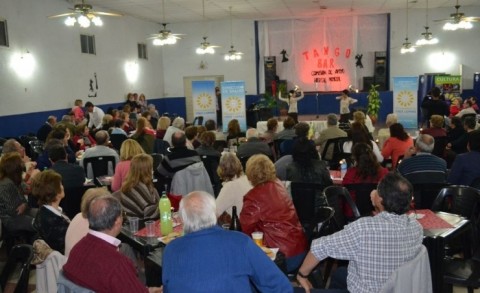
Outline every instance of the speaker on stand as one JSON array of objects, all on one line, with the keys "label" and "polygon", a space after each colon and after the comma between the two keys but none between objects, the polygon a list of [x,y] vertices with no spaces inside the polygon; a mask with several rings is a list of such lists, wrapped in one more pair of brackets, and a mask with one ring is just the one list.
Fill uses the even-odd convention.
[{"label": "speaker on stand", "polygon": [[276,57],[274,56],[265,56],[264,59],[264,64],[265,84],[265,92],[269,92],[273,95],[275,95],[274,91],[272,90],[278,91],[278,85],[276,85],[276,89],[272,89],[272,85],[274,81],[275,83],[277,78],[276,69]]},{"label": "speaker on stand", "polygon": [[374,84],[375,84],[379,85],[378,90],[380,91],[384,91],[388,89],[387,81],[388,75],[387,57],[386,52],[382,51],[384,52],[375,52],[374,67]]}]

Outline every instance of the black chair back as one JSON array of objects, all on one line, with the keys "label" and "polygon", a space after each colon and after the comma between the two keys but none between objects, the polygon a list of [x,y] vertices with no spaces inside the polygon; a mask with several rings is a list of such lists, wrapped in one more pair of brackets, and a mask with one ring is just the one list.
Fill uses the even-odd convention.
[{"label": "black chair back", "polygon": [[221,152],[225,149],[223,148],[227,148],[227,141],[223,140],[216,140],[213,145],[213,148],[220,152]]},{"label": "black chair back", "polygon": [[6,263],[0,276],[0,284],[2,292],[6,292],[5,289],[7,282],[13,273],[17,271],[16,269],[19,264],[20,266],[19,277],[15,288],[14,293],[28,293],[28,283],[30,272],[30,263],[33,257],[33,249],[31,245],[25,244],[14,245],[9,255]]},{"label": "black chair back", "polygon": [[446,146],[448,143],[448,139],[446,136],[442,136],[440,137],[435,137],[434,140],[435,141],[434,146],[432,153],[434,155],[441,158],[444,158],[445,156],[444,154]]},{"label": "black chair back", "polygon": [[121,146],[123,142],[127,139],[127,136],[123,134],[111,134],[110,136],[110,140],[112,145],[115,150],[120,151]]},{"label": "black chair back", "polygon": [[[335,212],[334,217],[335,223],[337,227],[337,231],[342,230],[345,225],[349,222],[357,219],[361,217],[361,215],[355,203],[352,199],[347,189],[342,186],[333,185],[324,189],[324,194],[326,197],[329,206],[333,208]],[[353,214],[353,219],[347,219],[344,214],[342,208],[342,203],[344,202],[349,205],[352,210]]]},{"label": "black chair back", "polygon": [[418,172],[407,174],[404,177],[412,184],[414,191],[414,201],[416,209],[431,209],[434,202],[440,190],[449,185],[446,182],[446,174],[443,172],[433,172]]},{"label": "black chair back", "polygon": [[217,169],[219,164],[220,157],[214,156],[201,155],[201,159],[208,174],[210,178],[214,192],[214,196],[217,197],[219,192],[220,192],[221,186],[221,181],[217,173]]},{"label": "black chair back", "polygon": [[359,211],[361,216],[370,216],[374,210],[374,208],[371,202],[370,194],[372,190],[376,189],[377,185],[376,183],[360,183],[356,184],[349,184],[344,186],[349,192],[351,194],[355,193],[355,199],[354,201]]},{"label": "black chair back", "polygon": [[96,179],[101,176],[109,175],[109,164],[111,164],[112,171],[113,170],[115,170],[115,165],[116,165],[114,156],[99,156],[95,157],[83,158],[83,162],[85,173],[88,177],[88,166],[90,165],[92,169],[94,182],[98,186],[102,186],[102,184]]},{"label": "black chair back", "polygon": [[60,207],[61,206],[64,213],[71,219],[77,215],[80,211],[81,201],[84,193],[90,188],[96,187],[93,185],[86,185],[88,186],[73,187],[65,188],[64,192],[65,196],[60,203]]},{"label": "black chair back", "polygon": [[[324,149],[322,151],[321,159],[328,162],[331,170],[338,170],[340,166],[339,161],[343,160],[341,159],[346,159],[350,157],[350,154],[347,154],[343,152],[343,145],[346,141],[351,140],[346,137],[340,137],[336,138],[330,139],[326,142]],[[332,154],[330,158],[327,154],[329,149],[331,149]]]}]

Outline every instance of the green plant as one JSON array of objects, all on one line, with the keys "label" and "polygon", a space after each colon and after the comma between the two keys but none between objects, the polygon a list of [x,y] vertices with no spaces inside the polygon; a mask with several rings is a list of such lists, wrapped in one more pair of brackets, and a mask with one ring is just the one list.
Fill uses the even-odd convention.
[{"label": "green plant", "polygon": [[262,96],[256,105],[260,108],[266,108],[271,109],[277,106],[277,101],[273,95],[269,92],[265,92],[267,93],[262,94]]},{"label": "green plant", "polygon": [[381,104],[382,102],[380,98],[380,95],[377,89],[380,86],[372,84],[370,88],[367,96],[368,100],[367,112],[368,114],[371,118],[376,120],[377,117],[380,110]]}]

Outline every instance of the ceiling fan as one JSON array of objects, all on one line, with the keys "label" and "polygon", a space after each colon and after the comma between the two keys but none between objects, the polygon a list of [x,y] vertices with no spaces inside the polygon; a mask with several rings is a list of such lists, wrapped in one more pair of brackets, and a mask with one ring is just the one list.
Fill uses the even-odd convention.
[{"label": "ceiling fan", "polygon": [[231,6],[229,7],[230,11],[230,32],[231,44],[230,49],[225,55],[224,59],[227,61],[233,61],[240,60],[242,57],[243,53],[239,51],[235,50],[233,43],[233,23],[232,8]]},{"label": "ceiling fan", "polygon": [[163,29],[158,32],[160,33],[155,34],[151,34],[149,38],[147,39],[151,39],[153,40],[153,44],[156,45],[162,46],[168,44],[168,45],[177,43],[177,40],[182,39],[180,36],[186,35],[184,34],[173,34],[170,30],[166,29],[167,23],[162,23]]},{"label": "ceiling fan", "polygon": [[202,38],[204,41],[200,43],[200,47],[197,48],[196,51],[197,54],[214,54],[215,52],[214,48],[216,48],[221,47],[216,45],[212,45],[207,41],[207,37],[206,36]]},{"label": "ceiling fan", "polygon": [[85,0],[82,0],[80,4],[74,5],[74,8],[69,8],[73,12],[64,13],[56,15],[50,16],[47,18],[56,18],[61,17],[68,16],[65,21],[66,26],[74,26],[77,22],[81,27],[85,28],[89,27],[91,23],[97,26],[102,26],[103,22],[100,17],[100,15],[105,16],[122,16],[121,14],[115,13],[97,11],[93,10],[92,5],[85,3]]},{"label": "ceiling fan", "polygon": [[480,21],[480,17],[472,16],[465,16],[464,12],[459,12],[460,7],[462,7],[458,4],[458,0],[457,0],[455,6],[456,12],[449,15],[451,16],[447,19],[437,20],[434,21],[437,22],[442,22],[447,21],[447,22],[443,27],[444,30],[471,29],[473,26],[472,22],[478,22]]}]

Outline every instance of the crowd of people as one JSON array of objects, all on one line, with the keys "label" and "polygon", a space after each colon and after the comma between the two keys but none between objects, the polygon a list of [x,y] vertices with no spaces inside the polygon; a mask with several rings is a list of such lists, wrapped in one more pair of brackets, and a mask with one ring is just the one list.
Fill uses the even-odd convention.
[{"label": "crowd of people", "polygon": [[[286,277],[248,237],[255,231],[264,232],[263,244],[268,247],[277,247],[284,254],[287,274],[298,272],[296,279],[299,285],[309,292],[312,287],[306,276],[327,256],[350,260],[348,271],[336,270],[331,287],[352,292],[377,292],[393,271],[419,253],[423,235],[419,224],[406,216],[413,194],[412,185],[403,177],[417,172],[432,171],[444,174],[444,183],[469,185],[480,176],[480,135],[475,118],[466,115],[479,110],[474,99],[456,100],[449,109],[433,89],[432,97],[425,100],[423,107],[428,110],[429,127],[420,130],[414,139],[392,113],[387,116],[387,128],[372,134],[365,123],[367,118],[363,112],[354,112],[348,129],[339,129],[339,114],[327,114],[327,128],[313,138],[308,124],[289,116],[282,121],[284,129],[278,133],[278,119],[268,119],[266,133],[260,133],[254,127],[243,132],[237,119],[228,120],[228,133],[222,133],[214,120],[206,120],[203,126],[186,126],[185,119],[160,116],[153,105],[148,105],[144,95],[129,94],[122,110],[110,109],[106,114],[91,102],[76,100],[71,112],[59,122],[51,115],[38,131],[38,139],[45,140],[45,150],[34,163],[26,156],[24,147],[13,138],[4,144],[0,161],[0,217],[7,233],[22,233],[29,242],[41,238],[53,249],[69,257],[63,268],[65,276],[77,284],[99,292],[194,292],[199,286],[210,292],[243,292],[252,285],[262,292],[292,292],[292,286]],[[344,138],[341,148],[349,164],[342,181],[345,186],[361,183],[378,184],[378,189],[371,192],[372,216],[358,220],[341,231],[309,243],[286,185],[281,181],[318,183],[325,187],[333,185],[329,169],[333,166],[319,155],[327,146],[328,140]],[[138,269],[137,257],[128,246],[122,246],[116,237],[120,232],[125,216],[146,220],[159,218],[159,193],[153,182],[155,175],[172,180],[172,191],[180,176],[191,176],[197,183],[207,177],[206,187],[181,194],[179,209],[185,235],[165,247],[163,259],[163,288],[146,288],[136,276]],[[60,203],[69,189],[82,186],[87,178],[92,178],[92,172],[84,163],[85,158],[113,155],[116,164],[110,166],[112,194],[102,188],[89,189],[82,198],[81,213],[71,219],[63,213]],[[243,234],[225,231],[217,224],[230,223],[232,208],[236,207]],[[349,105],[355,102],[344,92],[341,99],[340,121],[349,121]],[[193,168],[208,168],[202,163],[206,157],[217,162],[213,170],[202,173],[182,173]],[[167,146],[167,150],[156,164],[152,156],[159,140]],[[315,196],[315,209],[328,205],[324,193],[318,192]],[[113,136],[125,136],[117,148],[113,143]],[[399,251],[385,262],[387,251]],[[335,151],[333,147],[323,152],[330,158]],[[294,96],[290,96],[293,114],[293,99],[300,100],[304,95]],[[379,243],[389,248],[376,254]],[[213,175],[222,183],[216,190]],[[351,210],[345,209],[346,218],[352,218]],[[397,222],[398,228],[389,227],[388,222]],[[439,140],[445,138],[445,144],[438,149]],[[209,263],[209,269],[199,270],[205,263]],[[38,202],[38,206],[32,205],[29,197]],[[374,232],[382,228],[382,236]],[[372,244],[376,249],[366,251]],[[223,141],[221,150],[216,144]]]}]

